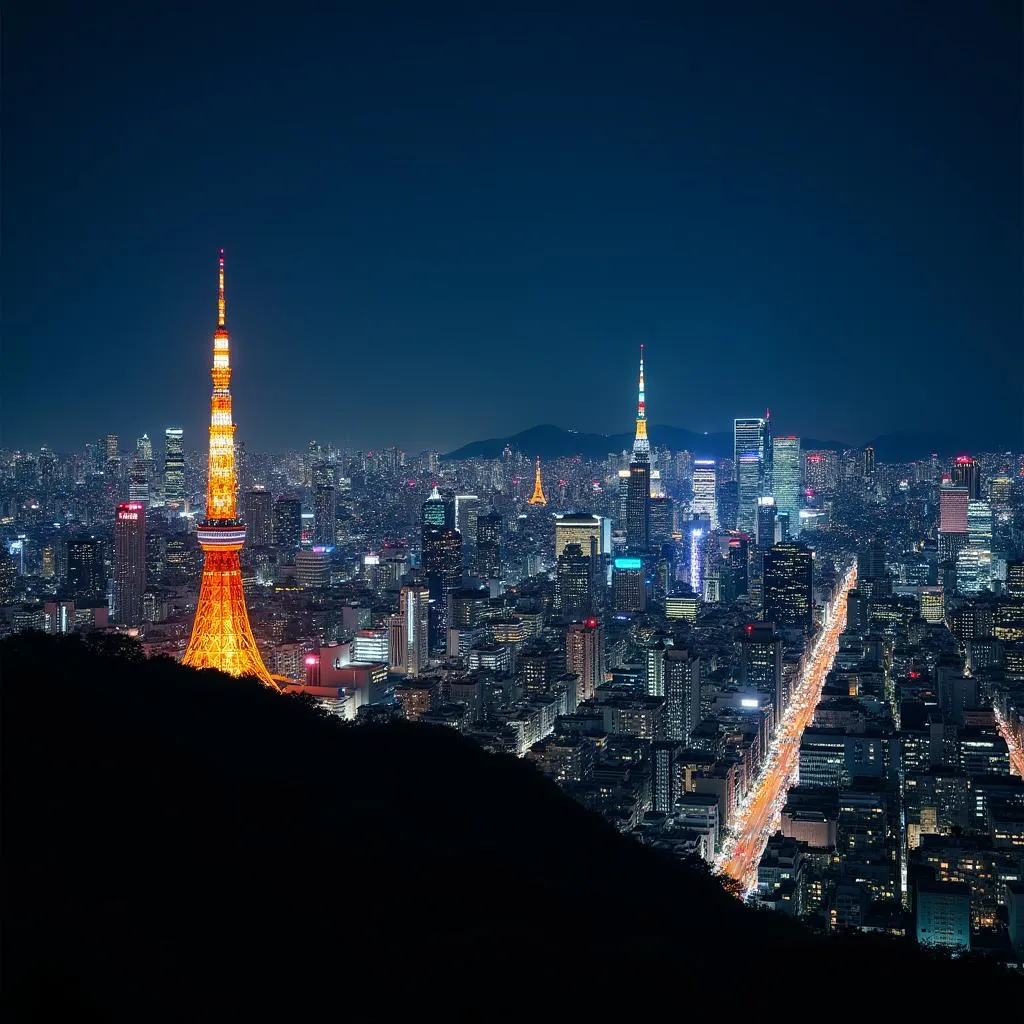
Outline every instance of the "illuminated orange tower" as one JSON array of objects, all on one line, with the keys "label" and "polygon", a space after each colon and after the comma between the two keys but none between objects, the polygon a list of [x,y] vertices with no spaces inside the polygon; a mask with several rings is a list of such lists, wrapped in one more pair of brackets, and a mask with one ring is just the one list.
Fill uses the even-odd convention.
[{"label": "illuminated orange tower", "polygon": [[254,676],[269,686],[279,689],[264,664],[252,633],[244,597],[239,557],[246,535],[245,525],[237,516],[237,486],[230,378],[229,337],[225,319],[224,255],[221,249],[219,259],[218,317],[213,346],[212,391],[206,514],[196,534],[205,556],[200,592],[191,637],[182,662],[190,667],[218,669],[233,676]]},{"label": "illuminated orange tower", "polygon": [[535,484],[533,494],[528,500],[528,504],[545,506],[548,502],[543,490],[540,465],[540,457],[538,456],[536,460],[536,465]]}]

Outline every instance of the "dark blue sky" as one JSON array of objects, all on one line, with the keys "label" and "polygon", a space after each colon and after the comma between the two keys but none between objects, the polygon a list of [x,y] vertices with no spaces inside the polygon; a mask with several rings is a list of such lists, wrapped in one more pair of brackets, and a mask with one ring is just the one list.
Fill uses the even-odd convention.
[{"label": "dark blue sky", "polygon": [[778,431],[860,442],[888,431],[923,428],[956,433],[968,444],[1022,441],[1022,102],[1020,5],[1016,2],[690,3],[665,16],[409,15],[396,6],[366,5],[374,15],[259,16],[236,4],[52,4],[42,1],[6,11],[3,38],[3,444],[73,447],[110,430],[129,437],[181,423],[197,447],[206,425],[217,247],[226,247],[238,435],[260,450],[303,445],[307,439],[447,447],[545,422],[593,432],[629,430],[635,399],[636,345],[647,342],[650,420],[709,431],[771,406]]}]

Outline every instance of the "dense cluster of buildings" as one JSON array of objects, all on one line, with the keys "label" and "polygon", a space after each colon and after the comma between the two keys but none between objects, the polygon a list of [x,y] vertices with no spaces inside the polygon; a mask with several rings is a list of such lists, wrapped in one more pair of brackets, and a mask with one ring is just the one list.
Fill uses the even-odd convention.
[{"label": "dense cluster of buildings", "polygon": [[188,658],[205,556],[233,538],[254,644],[276,686],[311,695],[346,719],[403,718],[455,728],[494,751],[528,758],[571,796],[641,842],[715,864],[764,772],[773,772],[781,728],[808,670],[809,653],[856,563],[856,586],[844,599],[847,621],[809,726],[799,736],[798,774],[779,805],[778,829],[760,837],[756,900],[827,928],[914,930],[922,943],[992,951],[1010,961],[1020,947],[1024,868],[1024,457],[1007,454],[887,465],[865,451],[802,450],[799,437],[773,435],[771,416],[736,419],[731,459],[660,448],[648,437],[643,354],[634,446],[595,462],[571,456],[547,461],[507,448],[498,459],[449,460],[387,448],[369,452],[311,442],[304,452],[268,456],[231,440],[231,494],[225,497],[209,481],[213,455],[186,449],[182,429],[167,428],[160,453],[145,434],[129,450],[112,434],[76,453],[0,452],[0,632],[113,630],[137,636],[148,652]]}]

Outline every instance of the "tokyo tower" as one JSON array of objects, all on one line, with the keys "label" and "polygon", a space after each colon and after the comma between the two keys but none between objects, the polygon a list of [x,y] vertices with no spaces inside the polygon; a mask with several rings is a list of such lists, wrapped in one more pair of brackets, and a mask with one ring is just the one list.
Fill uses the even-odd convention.
[{"label": "tokyo tower", "polygon": [[221,249],[219,259],[218,317],[213,344],[212,391],[206,514],[196,534],[204,553],[204,566],[198,602],[190,640],[182,660],[185,665],[198,669],[213,668],[237,677],[254,676],[267,685],[279,689],[263,662],[252,633],[244,598],[239,556],[246,534],[245,524],[237,516],[237,486],[230,378],[229,336],[225,321],[224,255]]},{"label": "tokyo tower", "polygon": [[540,463],[540,456],[536,457],[536,468],[534,490],[532,496],[528,499],[527,503],[531,505],[537,505],[546,506],[547,500],[543,490]]}]

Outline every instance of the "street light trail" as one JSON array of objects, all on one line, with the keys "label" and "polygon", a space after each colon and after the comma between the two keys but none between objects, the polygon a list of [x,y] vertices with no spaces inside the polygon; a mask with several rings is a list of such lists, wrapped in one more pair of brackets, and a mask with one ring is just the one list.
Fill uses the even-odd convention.
[{"label": "street light trail", "polygon": [[1012,773],[1024,778],[1024,748],[1017,741],[1007,722],[996,708],[994,712],[998,730],[1008,747],[1010,763]]},{"label": "street light trail", "polygon": [[756,886],[757,866],[769,837],[777,828],[786,793],[794,778],[798,767],[800,737],[811,721],[839,646],[839,638],[845,627],[848,592],[856,585],[856,567],[851,567],[847,572],[811,649],[805,669],[785,715],[777,728],[771,749],[758,777],[739,810],[732,830],[716,860],[716,869],[739,881],[748,893]]}]

